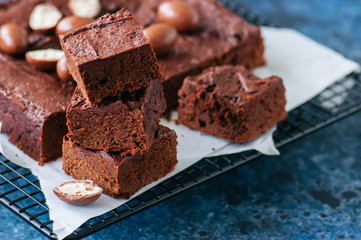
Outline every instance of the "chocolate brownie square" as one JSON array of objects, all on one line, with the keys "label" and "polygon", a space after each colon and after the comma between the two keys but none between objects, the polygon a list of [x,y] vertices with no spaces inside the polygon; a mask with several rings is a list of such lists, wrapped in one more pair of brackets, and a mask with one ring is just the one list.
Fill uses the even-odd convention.
[{"label": "chocolate brownie square", "polygon": [[61,156],[62,137],[67,133],[65,111],[71,99],[71,95],[62,90],[61,85],[57,79],[47,74],[42,73],[36,70],[22,61],[16,60],[10,57],[0,53],[0,64],[1,68],[0,81],[0,120],[2,123],[2,132],[9,134],[9,141],[15,144],[16,146],[42,165],[47,162],[54,160]]},{"label": "chocolate brownie square", "polygon": [[149,85],[151,81],[161,78],[158,62],[148,40],[144,35],[141,28],[133,16],[128,10],[123,9],[114,14],[107,14],[92,23],[60,36],[60,42],[64,51],[70,71],[78,85],[84,96],[90,103],[97,103],[109,96],[115,96],[118,92],[129,91],[133,91]]},{"label": "chocolate brownie square", "polygon": [[142,154],[130,155],[124,155],[118,152],[108,152],[85,149],[77,144],[73,143],[66,137],[64,138],[63,149],[63,168],[66,173],[77,179],[87,179],[92,180],[102,188],[104,193],[113,197],[129,198],[144,186],[164,176],[173,170],[177,162],[177,137],[175,132],[165,127],[161,126],[156,134],[155,140],[150,149]]},{"label": "chocolate brownie square", "polygon": [[213,67],[196,76],[186,78],[179,92],[178,121],[182,124],[191,128],[232,141],[241,143],[252,139],[261,133],[285,119],[287,114],[285,110],[286,99],[285,98],[285,89],[280,78],[273,76],[268,78],[260,79],[247,70],[242,66],[224,66],[220,67]]},{"label": "chocolate brownie square", "polygon": [[165,110],[165,102],[160,79],[151,82],[149,86],[132,92],[123,92],[114,97],[107,98],[100,103],[94,104],[90,104],[84,97],[78,88],[75,92],[70,105],[67,110],[67,123],[69,130],[68,137],[74,142],[86,148],[108,151],[117,151],[134,154],[144,151],[149,149],[153,141],[155,132],[159,127],[159,119]]}]

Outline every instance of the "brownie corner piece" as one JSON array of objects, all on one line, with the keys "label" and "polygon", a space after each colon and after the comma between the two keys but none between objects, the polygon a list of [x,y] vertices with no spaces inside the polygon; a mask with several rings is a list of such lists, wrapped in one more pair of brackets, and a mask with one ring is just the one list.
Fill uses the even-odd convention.
[{"label": "brownie corner piece", "polygon": [[113,14],[107,14],[101,17],[92,23],[60,36],[60,41],[66,57],[70,71],[77,83],[83,94],[90,103],[97,103],[109,96],[115,96],[118,92],[125,91],[133,91],[146,86],[153,80],[157,79],[161,79],[160,67],[148,40],[143,33],[142,29],[132,14],[124,8]]},{"label": "brownie corner piece", "polygon": [[149,150],[154,139],[155,132],[159,127],[159,119],[165,110],[166,105],[162,90],[161,82],[159,79],[151,82],[149,86],[130,92],[124,92],[120,93],[115,97],[108,97],[101,102],[96,104],[90,104],[84,97],[78,88],[75,92],[70,105],[67,110],[67,124],[69,131],[68,137],[74,142],[86,148],[108,151],[116,151],[134,154]]},{"label": "brownie corner piece", "polygon": [[103,189],[104,193],[113,197],[118,197],[128,199],[143,187],[163,177],[173,170],[177,162],[177,136],[174,131],[160,125],[160,129],[156,132],[156,136],[151,148],[147,151],[141,154],[129,155],[124,155],[118,152],[107,152],[96,150],[92,150],[84,148],[73,142],[66,136],[63,143],[63,168],[66,173],[77,179],[88,179],[92,180],[96,183]]},{"label": "brownie corner piece", "polygon": [[287,115],[285,108],[286,101],[285,94],[285,90],[281,78],[274,76],[262,79],[258,78],[242,66],[223,66],[219,67],[213,67],[196,76],[186,78],[179,92],[178,121],[182,124],[191,128],[235,142],[243,143],[252,139],[284,119]]}]

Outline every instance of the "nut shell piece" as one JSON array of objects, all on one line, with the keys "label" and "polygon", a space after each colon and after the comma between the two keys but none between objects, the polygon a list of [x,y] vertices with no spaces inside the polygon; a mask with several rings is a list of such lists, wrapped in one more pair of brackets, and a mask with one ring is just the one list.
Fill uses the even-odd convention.
[{"label": "nut shell piece", "polygon": [[84,205],[89,204],[97,200],[101,195],[103,191],[101,188],[96,185],[93,181],[89,180],[75,180],[71,181],[65,182],[58,186],[53,189],[54,194],[60,199],[70,204],[75,205]]},{"label": "nut shell piece", "polygon": [[68,6],[71,11],[75,16],[87,18],[93,18],[97,16],[100,13],[101,9],[101,5],[99,0],[69,0]]},{"label": "nut shell piece", "polygon": [[64,54],[62,50],[54,49],[39,49],[41,50],[28,51],[25,55],[26,61],[31,65],[35,67],[36,69],[46,71],[51,71],[56,69],[56,65],[59,60],[63,57],[64,57]]},{"label": "nut shell piece", "polygon": [[57,7],[52,4],[48,3],[44,3],[37,5],[33,10],[29,19],[29,24],[30,28],[36,31],[46,32],[55,29],[55,28],[62,17],[62,14]]}]

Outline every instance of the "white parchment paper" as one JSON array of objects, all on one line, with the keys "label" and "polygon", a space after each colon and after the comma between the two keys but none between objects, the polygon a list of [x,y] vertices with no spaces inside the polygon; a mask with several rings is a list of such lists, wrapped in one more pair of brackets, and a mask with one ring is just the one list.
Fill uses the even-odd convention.
[{"label": "white parchment paper", "polygon": [[[300,105],[315,96],[328,86],[350,73],[359,70],[358,64],[345,58],[336,52],[321,45],[293,30],[263,27],[262,32],[265,42],[267,65],[255,70],[256,74],[262,77],[277,75],[283,78],[286,89],[287,107],[288,111]],[[59,239],[64,238],[89,219],[107,212],[126,202],[126,200],[116,199],[102,195],[98,201],[86,206],[72,206],[61,201],[53,194],[52,189],[63,182],[71,180],[71,176],[65,175],[61,167],[61,158],[40,168],[37,163],[8,142],[6,135],[0,134],[0,150],[8,159],[23,167],[31,169],[32,173],[38,177],[48,205],[50,210],[50,218],[54,221],[53,228]],[[235,144],[219,138],[201,133],[162,119],[161,124],[169,127],[177,132],[178,138],[178,163],[174,171],[163,178],[141,189],[134,197],[154,186],[158,183],[190,166],[204,157],[234,153],[254,149],[264,154],[271,155],[279,154],[273,143],[272,134],[276,127],[271,129],[257,138],[245,144]],[[176,119],[176,114],[172,114],[172,118]]]}]

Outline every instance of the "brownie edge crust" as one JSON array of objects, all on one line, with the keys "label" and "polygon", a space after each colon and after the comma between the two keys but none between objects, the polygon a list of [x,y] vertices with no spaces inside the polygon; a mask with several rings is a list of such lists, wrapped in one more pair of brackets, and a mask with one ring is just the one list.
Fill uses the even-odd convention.
[{"label": "brownie edge crust", "polygon": [[137,155],[125,156],[117,152],[107,152],[86,149],[72,142],[65,135],[63,143],[63,168],[66,173],[77,179],[87,179],[92,180],[102,188],[104,193],[113,197],[118,197],[128,199],[144,186],[155,181],[164,176],[173,170],[177,162],[177,137],[174,131],[160,125],[160,129],[157,131],[155,139],[149,151]]}]

